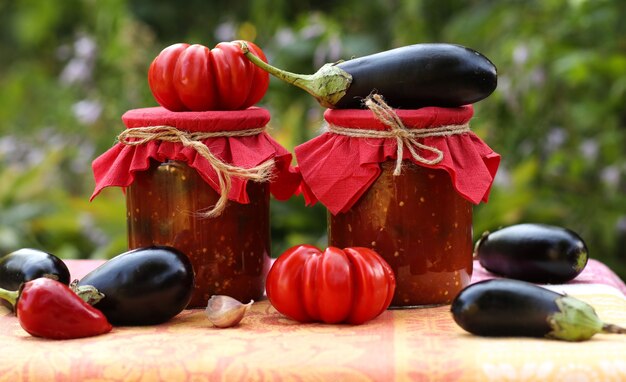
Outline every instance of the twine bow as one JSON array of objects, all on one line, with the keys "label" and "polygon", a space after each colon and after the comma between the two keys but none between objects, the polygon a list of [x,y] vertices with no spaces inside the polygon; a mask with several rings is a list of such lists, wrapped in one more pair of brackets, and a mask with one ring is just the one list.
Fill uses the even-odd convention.
[{"label": "twine bow", "polygon": [[252,168],[242,168],[229,164],[212,154],[208,147],[202,141],[209,138],[222,137],[238,137],[258,135],[263,132],[264,128],[231,131],[209,132],[185,132],[171,126],[156,126],[140,127],[127,129],[116,137],[121,144],[132,146],[139,146],[155,140],[170,142],[178,142],[186,147],[190,147],[207,160],[217,174],[220,192],[220,197],[214,206],[206,211],[200,212],[200,216],[208,218],[219,216],[225,209],[228,199],[228,195],[231,189],[233,176],[258,182],[264,182],[271,179],[274,162],[272,158]]},{"label": "twine bow", "polygon": [[[435,147],[423,144],[417,140],[426,137],[447,136],[465,133],[470,131],[468,123],[460,125],[447,125],[424,129],[410,129],[406,127],[400,118],[391,107],[386,104],[382,96],[378,94],[374,94],[366,97],[365,104],[369,110],[375,115],[377,119],[390,128],[390,130],[372,130],[348,128],[332,125],[328,125],[328,131],[333,133],[351,137],[368,138],[377,138],[396,139],[397,147],[397,155],[396,164],[393,175],[397,176],[401,174],[401,170],[404,148],[408,149],[412,157],[418,162],[428,165],[432,165],[440,163],[443,159],[444,155],[443,151]],[[419,154],[418,150],[423,150],[430,151],[436,155],[432,160],[424,157]]]}]

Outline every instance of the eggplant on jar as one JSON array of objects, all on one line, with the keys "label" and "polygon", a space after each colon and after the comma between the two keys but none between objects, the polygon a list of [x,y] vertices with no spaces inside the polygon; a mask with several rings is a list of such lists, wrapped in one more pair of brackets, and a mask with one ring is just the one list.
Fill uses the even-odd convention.
[{"label": "eggplant on jar", "polygon": [[310,94],[324,107],[335,109],[361,108],[365,99],[374,92],[383,96],[388,105],[395,108],[414,109],[426,106],[455,107],[475,103],[489,96],[497,88],[497,70],[494,64],[482,54],[470,48],[459,45],[443,43],[428,43],[409,45],[336,63],[328,63],[311,75],[296,74],[271,66],[252,53],[243,42],[241,48],[245,56],[255,64],[281,80],[301,88]]},{"label": "eggplant on jar", "polygon": [[524,281],[509,279],[491,279],[472,284],[460,292],[451,304],[451,311],[454,321],[462,328],[472,334],[489,337],[530,337],[547,338],[570,341],[580,341],[587,340],[599,333],[618,334],[626,334],[626,328],[602,322],[591,305],[582,301]]},{"label": "eggplant on jar", "polygon": [[92,305],[103,312],[111,324],[118,326],[153,325],[168,321],[182,311],[190,301],[194,283],[194,275],[191,263],[186,255],[174,248],[165,246],[155,246],[135,249],[116,256],[92,271],[74,284],[74,290],[79,294],[91,295],[93,288],[103,296]]},{"label": "eggplant on jar", "polygon": [[495,274],[510,278],[539,283],[548,283],[553,284],[562,283],[572,280],[582,272],[588,262],[589,252],[584,240],[574,231],[562,227],[543,224],[527,223],[509,226],[490,233],[486,233],[477,241],[474,254],[484,268]]}]

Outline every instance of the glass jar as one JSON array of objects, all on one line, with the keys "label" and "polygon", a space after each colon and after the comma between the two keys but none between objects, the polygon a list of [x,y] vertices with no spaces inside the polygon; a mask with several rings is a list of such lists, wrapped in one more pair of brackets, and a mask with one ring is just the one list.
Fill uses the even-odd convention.
[{"label": "glass jar", "polygon": [[381,164],[382,173],[365,193],[348,211],[334,215],[328,213],[328,229],[329,245],[341,248],[359,246],[369,247],[376,251],[389,263],[396,276],[396,292],[390,306],[401,307],[444,304],[450,303],[459,291],[469,284],[472,271],[472,204],[457,193],[445,171],[423,167],[410,163],[403,163],[402,173],[398,176],[392,175],[396,163],[388,161]]},{"label": "glass jar", "polygon": [[[428,107],[410,110],[385,109],[385,114],[365,109],[328,109],[323,116],[328,124],[326,132],[294,148],[303,180],[301,190],[307,204],[321,202],[328,210],[328,245],[342,248],[362,245],[375,250],[389,263],[396,276],[396,289],[391,307],[407,307],[449,304],[463,288],[469,284],[472,272],[472,205],[486,201],[501,158],[469,129],[469,122],[473,114],[472,105],[456,108]],[[392,114],[394,118],[383,119],[379,117]]]},{"label": "glass jar", "polygon": [[270,261],[269,183],[248,182],[247,187],[250,203],[245,204],[229,201],[227,207],[218,218],[204,218],[199,213],[212,207],[219,198],[219,194],[201,178],[197,171],[178,161],[157,162],[152,159],[150,169],[136,174],[135,181],[127,188],[127,211],[128,243],[130,249],[154,245],[167,245],[177,248],[190,258],[195,274],[195,287],[189,307],[205,307],[210,296],[215,294],[227,295],[244,302],[263,297],[265,277],[269,269]]},{"label": "glass jar", "polygon": [[227,295],[244,302],[260,299],[264,293],[265,278],[270,266],[270,232],[269,213],[270,193],[278,200],[287,200],[293,195],[301,182],[300,174],[291,166],[292,155],[268,135],[265,128],[270,119],[269,111],[256,107],[234,111],[173,112],[160,107],[129,110],[121,117],[127,128],[118,137],[118,143],[94,160],[92,166],[96,185],[92,197],[96,197],[104,188],[113,186],[126,188],[128,241],[130,249],[155,245],[165,245],[175,247],[190,258],[195,274],[195,288],[188,308],[205,308],[210,296],[216,294]]}]

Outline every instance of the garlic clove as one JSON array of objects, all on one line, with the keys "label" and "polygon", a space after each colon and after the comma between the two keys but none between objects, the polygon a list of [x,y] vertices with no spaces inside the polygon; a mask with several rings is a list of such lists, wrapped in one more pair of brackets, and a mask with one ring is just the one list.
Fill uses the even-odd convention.
[{"label": "garlic clove", "polygon": [[253,299],[248,304],[243,304],[237,300],[231,297],[223,295],[213,295],[209,300],[206,308],[205,313],[211,323],[217,327],[224,328],[235,326],[243,319],[246,312],[253,303]]}]

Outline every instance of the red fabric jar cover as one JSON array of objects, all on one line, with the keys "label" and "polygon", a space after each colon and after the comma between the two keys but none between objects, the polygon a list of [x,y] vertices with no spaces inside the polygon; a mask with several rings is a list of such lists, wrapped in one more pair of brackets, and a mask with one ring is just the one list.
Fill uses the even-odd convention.
[{"label": "red fabric jar cover", "polygon": [[[135,173],[149,169],[151,159],[161,162],[172,160],[180,161],[195,169],[209,185],[219,193],[220,189],[217,174],[209,162],[191,147],[185,147],[179,142],[153,140],[144,144],[135,146],[118,143],[93,161],[92,166],[96,185],[91,199],[95,198],[102,189],[109,186],[128,187],[134,180]],[[278,200],[285,200],[292,196],[301,181],[299,174],[290,166],[292,155],[265,132],[256,135],[228,137],[214,137],[201,141],[209,148],[211,153],[226,163],[243,168],[252,168],[270,159],[274,159],[274,168],[270,191]],[[152,126],[170,126],[186,132],[223,132],[261,128],[267,125],[271,117],[267,110],[253,106],[245,110],[235,111],[174,112],[161,107],[130,110],[121,117],[127,129]],[[232,176],[232,183],[228,199],[244,204],[249,203],[246,187],[247,180]]]},{"label": "red fabric jar cover", "polygon": [[[397,139],[381,138],[358,138],[327,132],[295,148],[295,153],[303,179],[299,192],[304,195],[306,203],[310,205],[320,201],[333,214],[347,211],[365,192],[381,173],[380,163],[397,158]],[[414,158],[408,149],[403,150],[403,159],[425,167],[441,169],[447,171],[457,192],[469,201],[475,204],[487,200],[500,160],[500,155],[495,152],[470,130],[459,134],[418,138],[419,143],[441,150],[443,157],[440,162],[432,165],[421,163]],[[473,106],[467,105],[456,108],[427,107],[411,110],[394,110],[407,129],[428,129],[442,126],[467,124],[473,115]],[[369,109],[328,109],[323,116],[328,124],[345,128],[383,131],[389,129]],[[426,159],[431,159],[435,156],[432,152],[418,148],[418,154]]]}]

